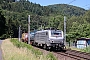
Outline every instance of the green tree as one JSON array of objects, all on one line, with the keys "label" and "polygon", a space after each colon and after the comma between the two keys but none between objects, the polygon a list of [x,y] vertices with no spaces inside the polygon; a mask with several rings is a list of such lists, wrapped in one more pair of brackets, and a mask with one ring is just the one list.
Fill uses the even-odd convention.
[{"label": "green tree", "polygon": [[6,30],[6,20],[3,14],[2,15],[2,11],[0,11],[0,36],[4,34],[5,34]]}]

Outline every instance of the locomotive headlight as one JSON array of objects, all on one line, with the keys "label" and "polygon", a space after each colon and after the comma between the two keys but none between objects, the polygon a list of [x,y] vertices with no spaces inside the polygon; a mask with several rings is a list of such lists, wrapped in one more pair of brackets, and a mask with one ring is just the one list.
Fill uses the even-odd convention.
[{"label": "locomotive headlight", "polygon": [[51,42],[53,43],[55,41],[52,40]]},{"label": "locomotive headlight", "polygon": [[51,43],[53,43],[55,42],[51,39],[47,40]]}]

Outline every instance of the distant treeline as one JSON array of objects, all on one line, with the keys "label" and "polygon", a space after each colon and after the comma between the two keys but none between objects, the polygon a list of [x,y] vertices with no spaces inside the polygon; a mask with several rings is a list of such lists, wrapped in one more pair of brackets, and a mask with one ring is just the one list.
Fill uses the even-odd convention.
[{"label": "distant treeline", "polygon": [[66,21],[67,27],[67,41],[71,40],[72,41],[76,39],[76,38],[83,37],[90,37],[90,16],[89,18],[90,14],[90,10],[86,10],[82,8],[70,5],[64,4],[59,4],[46,6],[42,6],[39,4],[33,3],[27,0],[26,2],[26,0],[22,0],[15,2],[13,1],[15,0],[0,0],[0,36],[2,37],[6,37],[6,38],[11,36],[14,37],[18,37],[18,29],[21,24],[22,33],[23,32],[27,32],[28,30],[27,23],[28,25],[28,16],[29,14],[31,18],[30,19],[30,27],[31,31],[36,29],[39,30],[42,24],[43,29],[44,27],[46,28],[53,27],[58,29],[63,30],[64,26],[63,27],[64,23],[64,16],[68,17],[67,18],[67,23]]}]

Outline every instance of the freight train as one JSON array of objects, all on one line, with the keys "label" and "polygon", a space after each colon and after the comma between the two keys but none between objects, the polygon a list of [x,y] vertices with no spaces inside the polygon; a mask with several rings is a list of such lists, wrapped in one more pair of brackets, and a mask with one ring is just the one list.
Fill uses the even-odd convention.
[{"label": "freight train", "polygon": [[[45,49],[52,49],[61,50],[65,49],[64,40],[63,31],[59,30],[42,30],[35,32],[32,34],[29,35],[32,36],[33,34],[33,39],[29,41],[32,41],[30,43],[33,45],[43,47]],[[32,38],[31,36],[30,38]]]},{"label": "freight train", "polygon": [[[28,33],[23,33],[22,36],[22,40],[21,38],[22,42],[28,43]],[[34,32],[30,32],[30,44],[31,42],[31,45],[34,40],[35,30]]]}]

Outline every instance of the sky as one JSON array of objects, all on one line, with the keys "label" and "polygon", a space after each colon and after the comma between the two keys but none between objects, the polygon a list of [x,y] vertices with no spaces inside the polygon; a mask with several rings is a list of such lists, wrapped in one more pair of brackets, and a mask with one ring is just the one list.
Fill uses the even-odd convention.
[{"label": "sky", "polygon": [[90,9],[90,0],[28,0],[31,2],[39,4],[42,6],[52,5],[55,4],[67,4],[80,7],[86,9],[86,10]]}]

